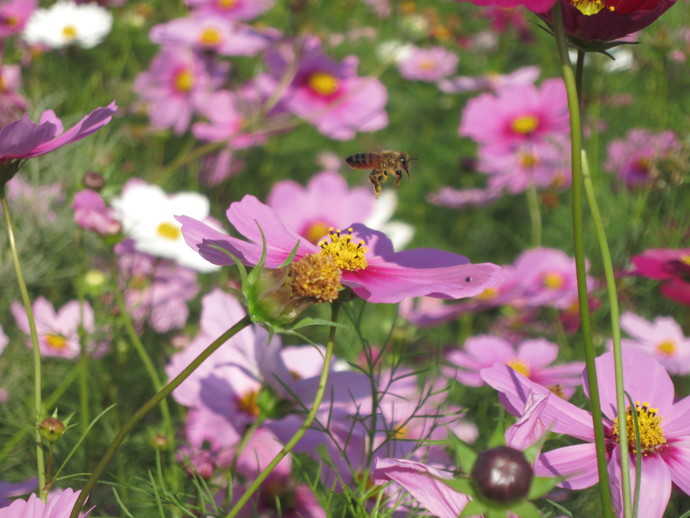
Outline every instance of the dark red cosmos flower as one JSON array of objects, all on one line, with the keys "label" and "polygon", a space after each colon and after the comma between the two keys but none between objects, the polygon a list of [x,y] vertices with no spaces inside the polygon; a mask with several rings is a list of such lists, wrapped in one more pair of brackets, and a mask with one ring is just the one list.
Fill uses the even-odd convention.
[{"label": "dark red cosmos flower", "polygon": [[[674,4],[676,0],[560,0],[566,33],[576,45],[586,50],[604,50],[613,46],[605,42],[612,42],[644,28],[653,22]],[[537,13],[551,25],[551,12]],[[605,43],[598,46],[592,46],[592,43]]]}]

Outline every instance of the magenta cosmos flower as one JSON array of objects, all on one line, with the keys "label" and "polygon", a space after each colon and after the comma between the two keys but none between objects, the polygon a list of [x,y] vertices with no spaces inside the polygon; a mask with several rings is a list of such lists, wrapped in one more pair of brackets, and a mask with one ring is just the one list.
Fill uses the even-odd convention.
[{"label": "magenta cosmos flower", "polygon": [[324,54],[320,42],[315,38],[306,38],[295,44],[279,46],[267,52],[266,60],[270,70],[272,82],[268,87],[275,89],[298,59],[297,68],[292,82],[286,90],[281,99],[282,106],[295,115],[304,119],[315,125],[318,131],[334,139],[345,140],[354,138],[356,132],[369,132],[379,130],[387,126],[388,122],[387,114],[384,110],[387,99],[387,92],[383,84],[375,78],[358,77],[355,72],[359,61],[353,56],[348,57],[341,63],[337,63]]},{"label": "magenta cosmos flower", "polygon": [[[690,474],[687,467],[690,463],[690,396],[674,403],[674,386],[664,367],[642,351],[626,347],[623,356],[625,390],[636,403],[642,450],[642,463],[639,516],[647,518],[661,518],[670,497],[672,484],[690,495]],[[586,442],[549,451],[540,456],[535,467],[535,473],[540,476],[556,476],[565,477],[562,487],[573,489],[583,489],[598,483],[596,458],[591,414],[559,398],[549,397],[541,412],[540,418],[545,428],[557,433],[569,435]],[[607,353],[596,359],[597,378],[599,382],[608,462],[613,487],[620,488],[620,477],[617,409],[615,389],[615,377],[612,353]],[[515,415],[521,415],[530,394],[544,394],[547,390],[503,364],[482,370],[482,378],[504,396],[507,409]],[[635,465],[634,439],[630,441],[631,471]],[[614,503],[620,514],[621,507],[619,488],[614,494]],[[630,418],[627,427],[629,437],[634,438],[633,424]]]},{"label": "magenta cosmos flower", "polygon": [[442,47],[437,47],[423,48],[414,47],[406,57],[397,64],[401,75],[407,79],[433,82],[438,81],[450,75],[455,72],[458,62],[458,56],[454,53]]},{"label": "magenta cosmos flower", "polygon": [[274,4],[276,0],[185,0],[186,4],[195,12],[204,13],[211,13],[221,15],[232,20],[248,20],[256,17],[271,8]]},{"label": "magenta cosmos flower", "polygon": [[497,362],[507,365],[531,380],[569,398],[580,383],[580,378],[585,366],[581,361],[551,366],[558,356],[558,345],[543,339],[525,340],[515,346],[503,338],[487,335],[480,335],[467,339],[463,349],[452,350],[445,358],[451,365],[445,369],[446,374],[469,386],[482,386],[484,382],[479,373],[481,369],[492,366]]},{"label": "magenta cosmos flower", "polygon": [[229,253],[247,265],[256,265],[262,254],[262,231],[266,241],[266,268],[278,268],[297,245],[295,262],[308,255],[321,254],[331,256],[342,273],[342,284],[349,287],[359,296],[371,302],[396,303],[409,296],[429,296],[443,298],[458,298],[476,295],[497,282],[500,277],[500,267],[491,263],[471,264],[465,256],[429,248],[394,252],[390,240],[381,233],[359,224],[353,224],[351,232],[334,231],[319,245],[311,243],[286,226],[272,209],[251,195],[247,195],[239,202],[232,203],[226,213],[229,221],[247,241],[224,234],[197,220],[186,216],[178,216],[186,242],[207,260],[216,265],[234,265]]},{"label": "magenta cosmos flower", "polygon": [[[498,6],[504,8],[511,8],[520,6],[524,6],[537,13],[542,13],[548,11],[554,5],[556,0],[470,0],[475,4],[481,6]],[[465,0],[456,0],[460,2]]]},{"label": "magenta cosmos flower", "polygon": [[5,38],[22,31],[31,15],[36,9],[36,0],[10,0],[3,3],[0,7],[0,38]]},{"label": "magenta cosmos flower", "polygon": [[635,269],[631,272],[655,280],[664,281],[660,289],[661,293],[667,298],[684,305],[690,305],[690,248],[683,249],[649,249],[631,259]]},{"label": "magenta cosmos flower", "polygon": [[459,135],[471,138],[483,146],[495,146],[503,150],[508,150],[515,145],[543,140],[553,136],[567,134],[569,130],[569,119],[565,86],[561,79],[548,79],[539,87],[529,84],[515,86],[509,89],[502,89],[495,94],[491,93],[483,94],[469,101],[464,109],[459,130]]},{"label": "magenta cosmos flower", "polygon": [[[0,509],[0,518],[68,518],[77,499],[81,491],[74,491],[70,488],[63,490],[58,490],[52,491],[48,494],[46,502],[42,501],[36,494],[31,494],[27,500],[15,500],[7,507]],[[90,514],[91,510],[79,514],[80,518],[84,518]]]}]

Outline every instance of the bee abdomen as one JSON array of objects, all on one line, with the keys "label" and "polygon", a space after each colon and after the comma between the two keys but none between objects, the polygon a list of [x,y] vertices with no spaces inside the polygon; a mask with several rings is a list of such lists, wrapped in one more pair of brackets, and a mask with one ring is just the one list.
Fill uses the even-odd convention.
[{"label": "bee abdomen", "polygon": [[357,169],[370,169],[376,166],[380,161],[379,155],[372,153],[357,153],[347,157],[345,160],[348,165],[352,168]]}]

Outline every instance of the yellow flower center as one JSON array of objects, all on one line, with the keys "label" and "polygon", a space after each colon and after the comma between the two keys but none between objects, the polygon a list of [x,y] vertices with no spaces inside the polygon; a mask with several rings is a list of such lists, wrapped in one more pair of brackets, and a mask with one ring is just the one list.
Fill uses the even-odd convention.
[{"label": "yellow flower center", "polygon": [[337,299],[342,286],[340,281],[342,273],[333,256],[319,253],[305,256],[291,265],[289,274],[286,283],[292,290],[294,296],[312,299],[318,302],[331,302]]},{"label": "yellow flower center", "polygon": [[352,235],[353,229],[349,228],[347,234],[342,234],[340,229],[336,230],[330,228],[328,237],[329,241],[325,239],[318,244],[323,249],[318,253],[331,256],[339,269],[350,271],[364,270],[367,266],[365,255],[368,249],[364,245],[364,241],[360,241],[356,245],[352,240]]},{"label": "yellow flower center", "polygon": [[687,265],[690,265],[690,254],[686,255],[683,255],[679,260],[683,263]]},{"label": "yellow flower center", "polygon": [[56,334],[48,334],[45,339],[47,344],[50,348],[60,350],[66,348],[67,340],[64,336]]},{"label": "yellow flower center", "polygon": [[606,6],[606,2],[599,0],[571,0],[571,4],[575,7],[586,16],[590,16],[596,14],[605,8],[611,11],[615,10],[615,6]]},{"label": "yellow flower center", "polygon": [[327,235],[330,228],[331,228],[327,223],[320,221],[315,221],[310,224],[304,234],[308,241],[312,243],[318,243],[323,237]]},{"label": "yellow flower center", "polygon": [[551,393],[552,392],[555,395],[562,399],[567,399],[564,392],[563,387],[560,383],[555,385],[551,385],[547,387]]},{"label": "yellow flower center", "polygon": [[182,93],[186,93],[190,91],[194,84],[194,78],[192,72],[186,68],[179,71],[176,75],[174,81],[174,85],[177,90]]},{"label": "yellow flower center", "polygon": [[221,33],[217,28],[213,27],[206,27],[201,33],[199,37],[199,43],[205,46],[214,47],[218,46],[222,41]]},{"label": "yellow flower center", "polygon": [[519,162],[520,166],[526,169],[530,169],[534,167],[539,163],[539,158],[534,154],[529,152],[519,153]]},{"label": "yellow flower center", "polygon": [[218,0],[217,4],[220,9],[229,10],[234,8],[238,6],[238,1],[236,0]]},{"label": "yellow flower center", "polygon": [[181,230],[178,226],[172,223],[168,222],[164,222],[159,224],[156,230],[158,235],[163,238],[175,241],[180,239],[182,235]]},{"label": "yellow flower center", "polygon": [[18,25],[19,23],[19,17],[14,15],[9,15],[4,18],[4,22],[7,27],[14,27]]},{"label": "yellow flower center", "polygon": [[426,60],[422,60],[419,64],[419,67],[423,70],[429,71],[437,69],[436,68],[436,62],[432,60],[428,59],[424,59]]},{"label": "yellow flower center", "polygon": [[[641,404],[638,400],[635,403],[640,436],[640,443],[643,455],[648,455],[655,452],[658,447],[664,445],[666,441],[663,430],[661,426],[663,419],[658,413],[658,409],[650,407],[650,404],[646,402]],[[631,453],[636,453],[634,424],[630,406],[626,410],[626,427],[629,439]],[[613,438],[618,442],[620,430],[619,426],[618,419],[614,418],[612,433]]]},{"label": "yellow flower center", "polygon": [[71,25],[67,25],[62,28],[62,33],[66,40],[70,41],[76,38],[77,34],[77,30],[75,26]]},{"label": "yellow flower center", "polygon": [[244,393],[237,401],[237,405],[239,410],[251,416],[259,416],[260,410],[257,404],[258,392],[259,391],[254,390]]},{"label": "yellow flower center", "polygon": [[339,85],[339,79],[329,73],[321,72],[317,72],[310,75],[307,82],[309,87],[315,92],[323,96],[331,96],[337,92]]},{"label": "yellow flower center", "polygon": [[518,358],[507,362],[506,365],[528,378],[530,375],[530,371],[529,367],[525,362]]},{"label": "yellow flower center", "polygon": [[409,436],[409,431],[407,427],[403,425],[402,425],[392,430],[392,438],[397,439],[407,439]]},{"label": "yellow flower center", "polygon": [[561,273],[555,272],[548,272],[543,275],[543,286],[549,289],[554,289],[554,290],[563,288],[564,283],[564,279]]},{"label": "yellow flower center", "polygon": [[521,134],[529,134],[536,130],[539,124],[539,120],[535,116],[531,115],[523,115],[513,120],[511,124],[511,129],[515,132]]},{"label": "yellow flower center", "polygon": [[477,297],[478,299],[483,300],[490,300],[494,299],[498,296],[499,292],[499,290],[495,287],[491,287],[483,290]]},{"label": "yellow flower center", "polygon": [[656,348],[658,353],[662,356],[671,357],[675,355],[677,351],[676,343],[672,340],[666,339],[668,340],[664,340],[657,344]]}]

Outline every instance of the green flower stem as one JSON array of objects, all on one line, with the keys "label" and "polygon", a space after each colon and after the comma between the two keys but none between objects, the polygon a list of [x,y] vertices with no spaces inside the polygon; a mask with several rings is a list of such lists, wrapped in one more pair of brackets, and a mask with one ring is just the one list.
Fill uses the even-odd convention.
[{"label": "green flower stem", "polygon": [[532,245],[536,249],[541,246],[542,238],[542,222],[538,196],[536,185],[533,182],[528,188],[526,192],[531,223]]},{"label": "green flower stem", "polygon": [[[609,249],[601,216],[596,198],[586,154],[583,149],[582,153],[584,186],[602,257],[609,303],[612,332],[618,423],[627,423],[626,416],[626,401],[624,385],[621,344],[621,335],[619,323],[620,315],[614,273]],[[630,467],[627,426],[619,426],[619,435],[621,474],[624,518],[632,518]]]},{"label": "green flower stem", "polygon": [[224,344],[229,339],[251,324],[251,318],[245,316],[213,342],[203,351],[177,376],[151,398],[130,417],[118,432],[91,476],[86,483],[74,505],[69,518],[77,518],[88,496],[109,465],[121,445],[137,423],[150,411],[154,408],[193,373],[199,366],[204,361]]},{"label": "green flower stem", "polygon": [[559,54],[564,82],[566,87],[570,120],[571,142],[572,184],[571,190],[572,198],[572,218],[580,317],[588,383],[590,391],[590,400],[595,442],[599,480],[599,487],[603,516],[613,518],[612,502],[609,478],[607,468],[606,449],[598,383],[596,373],[595,356],[587,288],[584,246],[583,209],[582,146],[582,129],[576,84],[568,54],[560,0],[557,0],[552,10],[553,26]]},{"label": "green flower stem", "polygon": [[[327,340],[323,366],[318,387],[310,410],[301,426],[279,452],[266,466],[258,475],[242,496],[238,500],[226,516],[226,518],[233,518],[238,514],[267,477],[279,463],[284,458],[288,455],[306,432],[314,420],[318,411],[324,396],[329,374],[331,360],[333,355],[336,327],[331,326]],[[337,322],[340,305],[340,301],[335,301],[332,305],[332,315],[331,319],[333,323]]]},{"label": "green flower stem", "polygon": [[45,462],[41,436],[37,425],[42,419],[43,412],[42,403],[42,388],[41,355],[39,347],[37,330],[31,302],[21,268],[21,264],[16,244],[11,216],[6,196],[5,183],[0,188],[0,201],[2,205],[15,272],[29,325],[32,344],[34,371],[34,410],[33,423],[37,463],[39,495],[44,501],[47,495],[45,485]]}]

